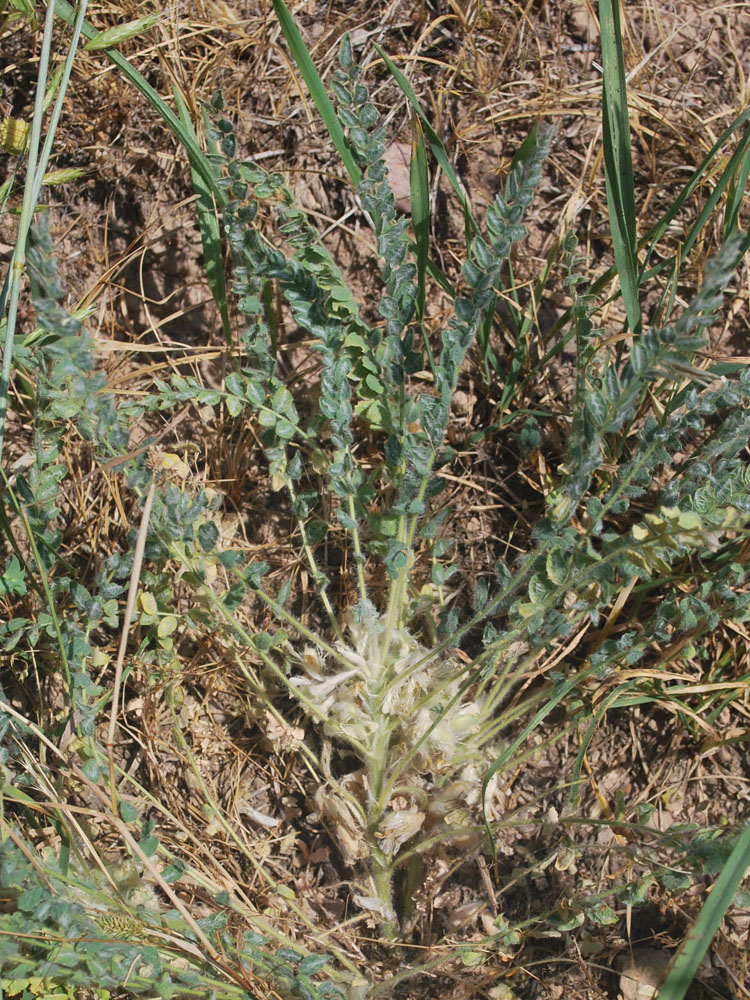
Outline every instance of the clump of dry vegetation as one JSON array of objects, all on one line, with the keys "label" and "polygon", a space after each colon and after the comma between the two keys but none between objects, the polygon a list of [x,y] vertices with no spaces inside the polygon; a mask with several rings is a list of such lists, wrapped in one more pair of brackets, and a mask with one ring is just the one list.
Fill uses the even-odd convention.
[{"label": "clump of dry vegetation", "polygon": [[152,13],[131,5],[41,11],[15,0],[0,10],[3,244],[0,543],[0,988],[14,997],[424,998],[630,997],[734,996],[747,987],[747,819],[749,411],[746,198],[750,140],[743,56],[749,31],[741,6],[611,3],[379,6],[187,3]]}]

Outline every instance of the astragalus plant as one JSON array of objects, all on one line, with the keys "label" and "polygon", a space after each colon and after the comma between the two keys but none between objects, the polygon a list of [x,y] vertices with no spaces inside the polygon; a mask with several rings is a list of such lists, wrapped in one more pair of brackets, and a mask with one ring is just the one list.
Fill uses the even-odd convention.
[{"label": "astragalus plant", "polygon": [[[438,606],[426,608],[433,625],[425,641],[415,619],[425,611],[425,593],[437,595],[451,573],[440,561],[439,520],[431,516],[431,502],[444,485],[437,471],[458,377],[467,351],[494,304],[502,268],[514,243],[526,235],[521,219],[540,177],[550,135],[542,131],[525,144],[514,164],[504,191],[486,213],[487,236],[475,235],[463,270],[464,286],[435,358],[421,334],[420,267],[414,262],[407,217],[397,217],[385,165],[385,136],[345,38],[334,88],[353,151],[364,175],[357,189],[362,208],[374,227],[384,287],[367,306],[380,317],[369,323],[315,229],[295,203],[282,177],[236,158],[233,125],[223,116],[220,96],[213,101],[211,137],[221,146],[214,159],[227,193],[226,230],[234,261],[235,289],[247,321],[244,337],[247,361],[226,379],[230,413],[251,407],[260,425],[274,489],[288,491],[312,581],[328,620],[328,631],[314,634],[286,609],[290,587],[273,596],[263,585],[264,565],[254,565],[240,574],[290,633],[248,638],[267,666],[286,684],[319,727],[322,758],[345,743],[357,756],[360,766],[340,779],[328,775],[314,794],[314,804],[333,835],[345,861],[359,870],[359,904],[375,913],[392,936],[406,916],[397,913],[393,893],[393,873],[403,864],[416,876],[426,856],[448,853],[450,845],[478,848],[487,820],[496,817],[492,786],[482,789],[484,775],[498,752],[496,710],[510,680],[507,667],[498,682],[499,647],[470,663],[456,656],[451,639],[436,640],[435,623],[445,637],[455,628],[455,618]],[[267,287],[276,281],[294,320],[311,337],[311,356],[317,360],[318,385],[302,414],[277,367]],[[334,607],[319,556],[328,534],[343,530],[348,537],[357,599],[348,607]],[[275,214],[278,231],[292,250],[290,257],[274,247],[253,224],[258,212]],[[358,436],[364,433],[379,443],[380,460],[374,469],[357,460]],[[433,554],[433,577],[426,580],[417,557],[422,548]],[[412,375],[429,370],[432,386],[422,391]],[[197,385],[180,385],[187,396]]]},{"label": "astragalus plant", "polygon": [[[523,216],[542,173],[552,134],[540,128],[518,150],[503,191],[486,212],[483,234],[473,220],[460,290],[436,351],[424,333],[425,246],[411,241],[408,219],[397,215],[385,165],[386,138],[345,36],[333,88],[354,161],[361,208],[375,231],[383,287],[360,304],[305,213],[296,205],[283,177],[237,157],[233,124],[224,116],[220,94],[207,109],[217,181],[226,196],[225,227],[234,263],[235,292],[246,319],[243,362],[226,379],[225,403],[233,417],[251,409],[260,427],[274,491],[287,491],[310,581],[326,623],[313,628],[294,614],[291,583],[274,592],[264,563],[233,564],[239,581],[222,598],[210,590],[197,562],[190,577],[255,656],[241,658],[257,695],[280,681],[314,722],[313,748],[321,781],[309,796],[355,878],[355,900],[392,938],[408,931],[426,904],[425,885],[435,894],[459,858],[495,849],[492,833],[503,814],[500,775],[545,717],[588,677],[610,686],[612,674],[642,658],[651,643],[681,630],[706,631],[726,609],[741,616],[747,602],[735,588],[743,569],[719,546],[742,525],[748,504],[747,478],[738,455],[747,439],[750,380],[707,379],[692,363],[747,241],[735,236],[707,270],[704,288],[674,325],[658,324],[636,338],[630,351],[613,350],[593,322],[597,299],[581,291],[580,260],[572,234],[563,245],[574,305],[568,316],[579,365],[567,455],[534,533],[535,548],[510,568],[498,562],[494,592],[478,581],[474,610],[463,620],[442,601],[451,569],[442,560],[446,548],[438,497],[452,399],[467,352],[493,311],[510,251],[525,235]],[[640,580],[657,580],[696,557],[710,562],[718,549],[724,554],[709,578],[681,595],[671,590],[641,629],[602,635],[588,659],[554,673],[521,703],[514,695],[530,663],[576,630],[600,626],[602,615]],[[276,327],[290,318],[307,336],[313,392],[295,398],[280,367]],[[252,635],[234,612],[243,583],[271,611],[278,628]],[[353,599],[337,606],[324,561],[329,543],[346,548]],[[184,378],[173,385],[182,398],[216,401],[218,394]],[[571,712],[567,725],[583,727],[583,754],[601,716]],[[658,416],[641,413],[650,385],[666,391]],[[502,739],[511,720],[526,719],[512,743]],[[333,766],[344,749],[355,754],[357,766]],[[693,455],[672,472],[672,456],[682,449]],[[287,312],[274,312],[272,286],[282,295]],[[641,423],[635,448],[624,444],[637,420]],[[467,637],[478,651],[473,658],[458,650]],[[648,503],[643,514],[629,511],[635,499]]]}]

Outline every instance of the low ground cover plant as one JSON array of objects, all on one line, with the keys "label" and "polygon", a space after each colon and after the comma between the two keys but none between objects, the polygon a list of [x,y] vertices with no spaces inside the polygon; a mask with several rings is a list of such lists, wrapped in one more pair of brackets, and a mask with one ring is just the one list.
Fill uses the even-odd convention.
[{"label": "low ground cover plant", "polygon": [[[552,420],[524,411],[523,309],[513,284],[513,262],[526,237],[525,219],[556,138],[543,123],[520,146],[485,218],[475,218],[439,140],[399,68],[387,61],[415,113],[410,217],[397,211],[386,162],[388,136],[346,34],[328,98],[286,8],[277,3],[279,22],[352,180],[361,213],[374,234],[381,284],[363,301],[283,176],[240,154],[237,122],[218,93],[204,103],[205,153],[183,101],[174,114],[114,49],[124,36],[97,40],[177,132],[190,160],[208,278],[228,341],[218,386],[185,371],[153,379],[150,391],[118,400],[96,360],[85,314],[68,310],[44,213],[31,225],[45,167],[33,134],[18,245],[4,294],[7,304],[1,419],[22,421],[29,447],[5,472],[0,522],[8,552],[0,582],[7,618],[2,623],[2,884],[8,900],[0,937],[0,975],[9,995],[69,995],[84,985],[141,995],[376,997],[395,989],[416,996],[436,970],[460,972],[488,997],[496,970],[530,934],[557,935],[610,926],[657,887],[677,893],[703,872],[719,876],[697,935],[675,966],[673,996],[679,996],[748,867],[748,828],[652,830],[653,804],[621,799],[601,820],[612,831],[615,874],[576,881],[577,831],[599,819],[580,812],[589,750],[608,715],[655,704],[705,739],[742,688],[734,672],[708,661],[706,637],[728,621],[739,629],[749,616],[746,574],[750,376],[743,362],[703,365],[708,336],[750,243],[741,223],[749,138],[742,134],[715,187],[725,195],[723,238],[689,303],[676,304],[683,255],[656,252],[680,199],[642,241],[637,239],[618,9],[602,3],[604,155],[616,262],[611,274],[592,281],[571,226],[547,264],[562,271],[570,297],[545,364],[573,343],[575,372],[561,451],[522,552],[473,581],[471,604],[456,599],[455,514],[445,496],[454,458],[452,405],[471,351],[501,380],[508,425],[522,455],[541,454]],[[242,830],[198,758],[188,662],[209,647],[266,759],[291,760],[294,786],[277,794],[291,818],[323,830],[343,884],[331,913],[288,885],[275,850]],[[265,556],[225,538],[227,497],[192,480],[187,454],[150,434],[133,450],[131,428],[178,424],[188,411],[228,433],[251,426],[276,514],[290,527],[295,565],[273,566]],[[526,815],[508,800],[509,775],[570,738],[569,770],[535,800],[551,833],[546,859],[521,870],[503,863],[504,837]],[[94,469],[116,468],[142,511],[119,548],[98,544],[70,458],[71,435]],[[134,765],[122,734],[133,712],[161,714],[200,819],[187,827],[149,760]],[[432,259],[426,168],[429,150],[453,185],[467,222],[460,274],[451,282]],[[504,298],[514,301],[520,321],[514,362],[501,371],[488,336]],[[512,887],[553,864],[562,884],[521,918],[512,906]],[[483,874],[482,889],[470,884],[440,925],[433,912],[469,859]],[[600,324],[605,286],[618,277],[624,320],[616,332]],[[15,333],[23,269],[29,280],[34,329]],[[281,818],[246,802],[245,815],[280,841]],[[450,318],[438,325],[431,316],[427,289],[434,286],[451,300]],[[685,685],[675,665],[689,659],[706,667],[706,684]],[[652,280],[661,292],[648,324],[643,320],[642,287]],[[697,178],[745,124],[745,115],[719,139]],[[75,548],[64,527],[75,517],[90,528]],[[226,858],[208,857],[202,836],[220,837]],[[58,14],[91,35],[82,15],[58,3]],[[701,236],[705,214],[686,237],[688,251]],[[238,314],[242,333],[233,345],[232,318]]]}]

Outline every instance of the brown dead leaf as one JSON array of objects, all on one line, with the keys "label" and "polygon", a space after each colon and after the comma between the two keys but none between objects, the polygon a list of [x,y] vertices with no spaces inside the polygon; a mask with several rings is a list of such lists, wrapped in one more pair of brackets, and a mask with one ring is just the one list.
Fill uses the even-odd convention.
[{"label": "brown dead leaf", "polygon": [[385,162],[388,173],[388,180],[394,195],[397,210],[409,214],[411,210],[410,177],[411,144],[404,142],[393,142],[388,145],[385,152]]}]

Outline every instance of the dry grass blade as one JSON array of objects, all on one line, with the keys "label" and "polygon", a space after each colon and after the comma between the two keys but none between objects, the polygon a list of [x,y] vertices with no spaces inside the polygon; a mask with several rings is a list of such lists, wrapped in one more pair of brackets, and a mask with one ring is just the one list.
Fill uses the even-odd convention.
[{"label": "dry grass blade", "polygon": [[149,523],[156,487],[155,481],[152,480],[144,502],[139,529],[135,544],[133,561],[121,631],[112,690],[112,699],[106,747],[109,762],[110,778],[110,802],[113,815],[117,815],[118,805],[115,777],[114,747],[120,698],[121,681],[131,623],[136,603],[146,541],[149,528]]},{"label": "dry grass blade", "polygon": [[[185,127],[178,117],[174,114],[159,94],[137,70],[131,65],[129,61],[113,48],[104,48],[104,53],[120,71],[126,80],[142,94],[159,115],[184,148],[192,166],[200,175],[219,205],[223,205],[225,200],[223,192],[217,186],[211,169],[191,130]],[[75,23],[77,13],[67,0],[55,0],[54,12],[69,24]],[[83,35],[91,40],[98,37],[96,30],[85,21],[82,28]]]}]

